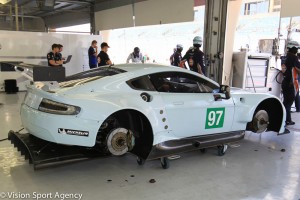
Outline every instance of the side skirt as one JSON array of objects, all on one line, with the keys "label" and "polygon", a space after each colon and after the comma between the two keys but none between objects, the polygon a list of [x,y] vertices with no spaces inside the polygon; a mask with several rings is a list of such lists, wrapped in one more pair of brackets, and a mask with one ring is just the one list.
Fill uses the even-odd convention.
[{"label": "side skirt", "polygon": [[147,160],[151,160],[169,156],[180,153],[196,150],[226,144],[238,141],[243,139],[245,135],[245,131],[235,131],[233,132],[220,133],[216,134],[204,135],[193,137],[185,138],[177,140],[172,140],[157,144],[157,145],[153,146],[151,151],[147,159]]}]

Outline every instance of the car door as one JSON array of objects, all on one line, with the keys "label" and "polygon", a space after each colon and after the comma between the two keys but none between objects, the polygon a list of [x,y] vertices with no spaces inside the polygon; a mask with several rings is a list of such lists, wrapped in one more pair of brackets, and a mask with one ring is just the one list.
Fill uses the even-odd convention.
[{"label": "car door", "polygon": [[151,81],[161,96],[164,103],[167,114],[167,119],[169,123],[169,126],[175,136],[179,138],[189,137],[199,135],[211,134],[230,131],[232,126],[232,121],[234,118],[234,104],[232,98],[227,100],[223,99],[215,100],[216,91],[218,91],[218,86],[215,84],[201,77],[187,73],[181,72],[163,72],[151,75]]}]

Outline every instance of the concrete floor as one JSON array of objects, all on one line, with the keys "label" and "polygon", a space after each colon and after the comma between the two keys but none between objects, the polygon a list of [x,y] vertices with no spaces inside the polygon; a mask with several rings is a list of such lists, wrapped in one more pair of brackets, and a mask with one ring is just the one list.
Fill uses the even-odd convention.
[{"label": "concrete floor", "polygon": [[[8,141],[0,142],[0,197],[14,191],[19,196],[23,194],[30,195],[31,199],[37,199],[36,193],[46,195],[52,194],[52,199],[59,199],[54,196],[56,191],[60,194],[83,194],[82,199],[89,200],[103,199],[146,200],[158,199],[163,200],[186,200],[202,199],[207,200],[296,200],[300,200],[300,114],[293,112],[292,117],[297,124],[290,127],[291,133],[287,135],[279,136],[272,132],[264,133],[260,135],[247,132],[245,140],[230,146],[225,156],[221,157],[216,156],[216,149],[209,149],[207,153],[193,152],[182,154],[180,159],[171,161],[171,167],[167,170],[163,170],[158,161],[149,161],[142,167],[137,165],[134,156],[130,155],[93,160],[37,171],[32,168]],[[19,108],[25,93],[20,93],[16,95],[6,95],[0,92],[0,103],[4,103],[0,108],[0,139],[6,138],[9,129],[18,130],[21,126]],[[155,179],[156,183],[149,183],[149,179]],[[285,148],[285,152],[280,151]]]}]

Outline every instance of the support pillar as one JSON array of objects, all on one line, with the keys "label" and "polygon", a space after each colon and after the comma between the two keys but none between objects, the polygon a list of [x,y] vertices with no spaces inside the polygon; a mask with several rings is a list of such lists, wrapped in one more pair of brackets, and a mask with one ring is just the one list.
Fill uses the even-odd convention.
[{"label": "support pillar", "polygon": [[208,65],[207,76],[212,79],[221,84],[230,84],[230,77],[232,65],[232,57],[233,53],[234,37],[239,16],[240,12],[240,7],[243,0],[237,0],[233,1],[227,0],[206,0],[206,18],[204,36],[204,52],[208,61]]},{"label": "support pillar", "polygon": [[90,8],[90,24],[91,28],[90,33],[92,35],[96,35],[99,33],[96,33],[95,24],[95,3],[91,3]]},{"label": "support pillar", "polygon": [[18,13],[19,15],[18,10],[18,2],[19,1],[15,0],[15,15],[16,27],[16,31],[19,31],[19,22]]}]

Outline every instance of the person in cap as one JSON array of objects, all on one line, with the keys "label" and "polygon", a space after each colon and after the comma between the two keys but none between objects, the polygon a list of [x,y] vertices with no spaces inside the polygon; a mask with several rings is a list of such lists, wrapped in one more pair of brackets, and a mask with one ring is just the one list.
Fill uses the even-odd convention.
[{"label": "person in cap", "polygon": [[52,66],[56,67],[57,66],[61,66],[63,63],[63,61],[61,61],[57,60],[56,54],[59,52],[59,46],[57,44],[53,44],[52,47],[52,51],[47,54],[48,66]]},{"label": "person in cap", "polygon": [[88,51],[89,61],[89,65],[90,69],[96,68],[98,64],[97,57],[98,52],[97,41],[95,40],[93,40],[90,47],[89,47]]},{"label": "person in cap", "polygon": [[173,58],[173,60],[171,64],[174,66],[180,67],[180,63],[182,59],[182,54],[181,54],[183,49],[183,45],[179,44],[176,45],[176,50],[172,56]]},{"label": "person in cap", "polygon": [[205,63],[204,54],[200,49],[200,48],[202,45],[202,39],[200,36],[196,36],[193,40],[193,48],[188,50],[182,59],[182,60],[180,63],[180,67],[184,67],[185,62],[188,62],[189,69],[195,72],[197,72],[201,74],[206,75],[206,70]]},{"label": "person in cap", "polygon": [[141,63],[141,62],[143,63],[144,61],[142,53],[140,53],[140,49],[137,47],[135,47],[133,52],[129,54],[128,59],[127,57],[126,63],[130,63],[129,62],[131,59],[132,63]]},{"label": "person in cap", "polygon": [[98,61],[98,67],[104,66],[107,65],[112,65],[112,63],[110,59],[108,53],[107,55],[108,48],[110,48],[108,44],[105,42],[104,41],[101,45],[101,50],[97,57]]},{"label": "person in cap", "polygon": [[288,49],[285,60],[282,64],[282,70],[284,78],[283,77],[282,86],[282,91],[284,100],[283,101],[284,106],[286,110],[286,125],[293,125],[296,123],[292,121],[291,116],[291,107],[295,99],[296,94],[299,92],[298,77],[298,73],[300,73],[300,63],[296,55],[300,47],[299,43],[295,41],[292,41],[288,43],[287,48]]}]

